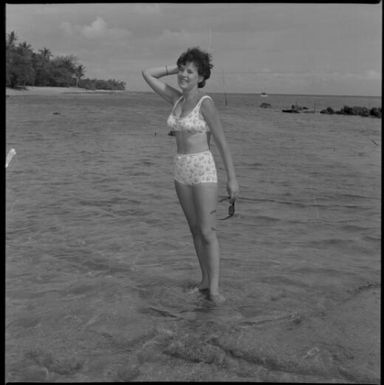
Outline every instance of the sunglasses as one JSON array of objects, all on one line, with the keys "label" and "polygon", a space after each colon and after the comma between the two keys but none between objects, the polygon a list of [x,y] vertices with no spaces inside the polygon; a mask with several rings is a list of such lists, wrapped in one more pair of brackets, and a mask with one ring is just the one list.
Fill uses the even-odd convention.
[{"label": "sunglasses", "polygon": [[[228,209],[228,215],[224,218],[220,218],[220,220],[225,220],[230,218],[234,216],[235,212],[235,201],[233,200],[230,204],[230,205]],[[229,198],[224,198],[219,201],[220,202],[222,202],[226,200],[229,200]]]}]

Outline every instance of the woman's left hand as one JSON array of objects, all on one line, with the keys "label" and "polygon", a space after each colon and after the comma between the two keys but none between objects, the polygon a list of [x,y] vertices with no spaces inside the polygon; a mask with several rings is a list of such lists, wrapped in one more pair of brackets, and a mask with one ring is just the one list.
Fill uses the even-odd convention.
[{"label": "woman's left hand", "polygon": [[229,199],[231,203],[237,199],[238,199],[239,195],[239,187],[238,183],[236,179],[232,179],[227,181],[227,190],[229,198]]}]

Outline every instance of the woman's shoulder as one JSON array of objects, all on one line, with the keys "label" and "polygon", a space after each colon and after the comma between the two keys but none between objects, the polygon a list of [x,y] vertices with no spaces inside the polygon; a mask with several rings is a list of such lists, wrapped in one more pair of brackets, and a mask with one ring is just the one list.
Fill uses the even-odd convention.
[{"label": "woman's shoulder", "polygon": [[214,101],[211,96],[206,94],[206,95],[201,96],[199,103],[203,109],[204,108],[207,106],[212,108],[214,105]]},{"label": "woman's shoulder", "polygon": [[206,94],[205,94],[201,96],[200,100],[201,102],[205,100],[208,100],[209,99],[213,101],[212,97],[210,95]]},{"label": "woman's shoulder", "polygon": [[207,110],[215,108],[215,106],[213,98],[209,95],[203,95],[200,99],[200,103],[202,108],[205,110]]},{"label": "woman's shoulder", "polygon": [[216,107],[214,101],[211,96],[208,95],[204,95],[202,98],[201,103],[200,110],[202,114],[205,118],[215,116],[217,116],[218,112]]}]

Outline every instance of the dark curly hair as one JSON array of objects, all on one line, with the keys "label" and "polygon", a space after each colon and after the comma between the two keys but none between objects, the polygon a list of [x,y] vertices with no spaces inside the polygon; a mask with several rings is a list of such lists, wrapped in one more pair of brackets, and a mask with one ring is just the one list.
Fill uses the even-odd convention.
[{"label": "dark curly hair", "polygon": [[181,54],[177,61],[177,66],[179,67],[186,64],[191,62],[195,64],[197,68],[199,75],[205,78],[198,84],[198,88],[202,88],[205,86],[206,80],[210,78],[212,66],[211,61],[211,55],[203,51],[197,47],[193,47],[188,49],[188,50]]}]

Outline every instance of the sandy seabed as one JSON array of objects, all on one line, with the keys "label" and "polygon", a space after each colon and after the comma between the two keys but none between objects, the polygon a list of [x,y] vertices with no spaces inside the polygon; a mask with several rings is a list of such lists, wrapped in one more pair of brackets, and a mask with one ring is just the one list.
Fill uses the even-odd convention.
[{"label": "sandy seabed", "polygon": [[[163,100],[150,93],[115,92],[107,97],[94,91],[84,94],[71,94],[73,89],[40,88],[16,91],[20,95],[46,91],[46,95],[7,97],[6,147],[17,152],[6,171],[6,281],[5,380],[11,382],[227,381],[285,383],[380,383],[381,198],[381,122],[377,119],[352,116],[328,116],[321,114],[283,114],[280,110],[296,101],[301,105],[340,108],[344,105],[378,106],[382,101],[373,98],[318,97],[269,95],[270,109],[257,108],[261,102],[258,95],[228,95],[228,107],[220,95],[214,95],[234,160],[241,193],[234,218],[216,224],[221,248],[221,290],[227,300],[222,306],[213,306],[203,295],[189,291],[200,279],[198,263],[189,232],[174,190],[171,163],[175,148],[165,123],[170,110]],[[220,197],[225,194],[225,173],[216,146],[211,146],[218,168]],[[228,204],[218,204],[217,218],[226,216]]]}]

